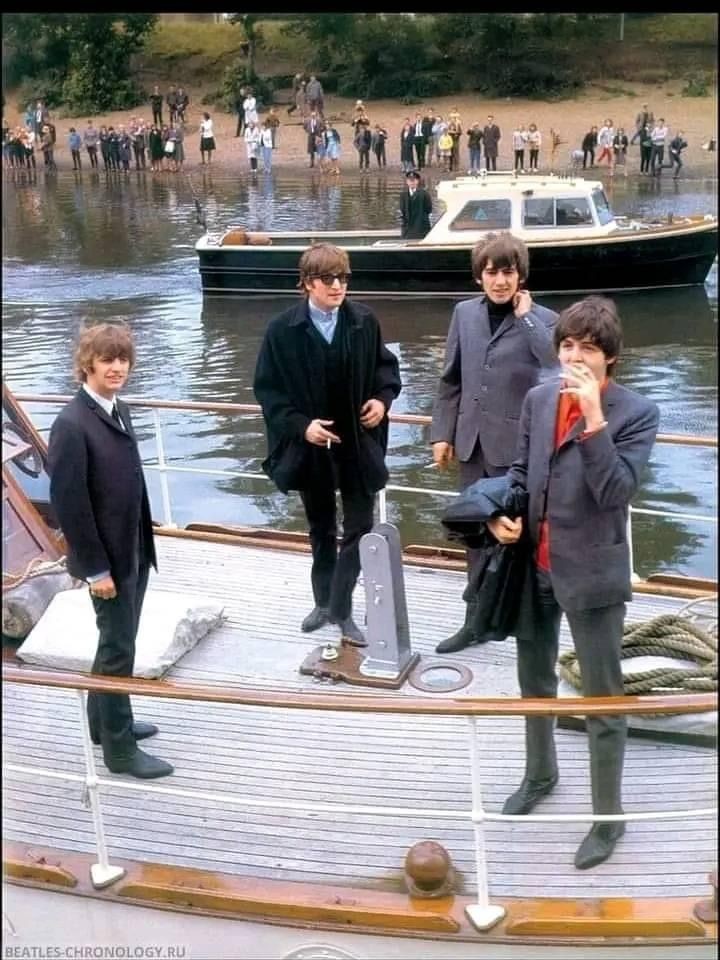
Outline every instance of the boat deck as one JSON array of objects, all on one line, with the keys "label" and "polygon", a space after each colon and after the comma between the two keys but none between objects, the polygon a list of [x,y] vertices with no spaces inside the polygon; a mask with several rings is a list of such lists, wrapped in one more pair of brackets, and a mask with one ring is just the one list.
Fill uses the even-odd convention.
[{"label": "boat deck", "polygon": [[[156,721],[161,730],[147,748],[175,765],[175,776],[155,784],[226,792],[239,798],[409,807],[419,812],[397,820],[366,813],[275,811],[169,796],[149,790],[101,790],[109,856],[221,871],[242,876],[400,890],[407,848],[422,838],[444,843],[453,859],[462,893],[475,891],[473,833],[469,821],[430,819],[423,812],[432,809],[471,810],[467,721],[463,719],[259,708],[135,697],[135,716]],[[331,625],[310,636],[300,633],[299,622],[310,606],[308,555],[158,536],[159,571],[150,588],[203,594],[226,603],[227,623],[207,636],[168,673],[173,679],[210,684],[250,685],[270,689],[338,689],[297,673],[308,651],[338,634]],[[710,818],[632,823],[611,860],[588,872],[575,871],[571,860],[588,824],[486,823],[486,839],[490,895],[497,897],[708,896],[707,876],[717,859],[714,825]],[[75,693],[6,683],[3,690],[3,733],[6,762],[82,774],[84,767]],[[624,785],[626,813],[711,807],[716,803],[716,752],[712,749],[629,738]],[[94,851],[93,821],[78,784],[5,772],[3,822],[5,839],[82,852]],[[407,567],[405,581],[413,650],[429,660],[437,641],[461,623],[464,574]],[[478,719],[485,808],[496,812],[521,779],[524,762],[523,720],[515,717]],[[557,730],[561,780],[536,813],[591,812],[585,733]],[[466,649],[446,660],[465,664],[474,674],[473,684],[455,695],[517,695],[513,641]],[[628,609],[629,620],[643,620],[678,609],[684,601],[638,595]],[[356,590],[355,618],[362,624],[365,594]],[[387,696],[419,695],[408,686]],[[560,645],[571,646],[565,622]],[[123,780],[99,765],[100,776]]]}]

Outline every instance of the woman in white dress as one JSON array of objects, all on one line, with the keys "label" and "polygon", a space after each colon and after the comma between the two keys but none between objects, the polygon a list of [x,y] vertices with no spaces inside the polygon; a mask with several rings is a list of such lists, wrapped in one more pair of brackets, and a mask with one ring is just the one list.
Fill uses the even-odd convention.
[{"label": "woman in white dress", "polygon": [[251,122],[257,124],[258,119],[257,108],[257,102],[252,90],[248,89],[247,94],[243,102],[244,119],[246,128]]},{"label": "woman in white dress", "polygon": [[261,139],[260,131],[255,121],[251,121],[245,129],[244,136],[248,158],[250,162],[251,171],[257,171],[258,163],[258,155]]},{"label": "woman in white dress", "polygon": [[201,163],[206,164],[205,156],[207,153],[207,164],[211,165],[212,153],[216,147],[214,137],[213,122],[208,112],[203,112],[203,119],[200,124],[200,141]]}]

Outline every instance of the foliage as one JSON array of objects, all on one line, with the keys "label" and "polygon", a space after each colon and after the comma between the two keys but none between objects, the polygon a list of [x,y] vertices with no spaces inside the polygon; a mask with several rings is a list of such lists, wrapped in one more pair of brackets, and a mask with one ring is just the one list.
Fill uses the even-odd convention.
[{"label": "foliage", "polygon": [[242,41],[244,37],[237,27],[225,21],[219,23],[200,21],[195,21],[190,25],[185,21],[159,20],[148,37],[144,52],[148,57],[166,60],[184,60],[200,54],[210,62],[218,61],[227,56],[238,53]]},{"label": "foliage", "polygon": [[244,62],[239,61],[226,68],[223,75],[221,88],[213,97],[213,102],[228,112],[235,113],[240,96],[240,89],[244,86],[252,86],[259,108],[273,103],[274,85],[272,79],[251,75],[248,67]]},{"label": "foliage", "polygon": [[706,97],[710,95],[709,84],[708,78],[701,74],[694,73],[688,76],[684,86],[681,91],[681,96],[686,97]]}]

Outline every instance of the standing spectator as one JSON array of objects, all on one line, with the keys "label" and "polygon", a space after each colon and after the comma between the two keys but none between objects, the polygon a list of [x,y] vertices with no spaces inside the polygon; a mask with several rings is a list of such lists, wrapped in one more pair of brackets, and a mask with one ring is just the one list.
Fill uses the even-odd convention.
[{"label": "standing spectator", "polygon": [[651,171],[654,176],[661,176],[661,172],[663,164],[665,143],[668,133],[668,129],[663,118],[659,118],[657,123],[651,132],[652,149],[651,154]]},{"label": "standing spectator", "polygon": [[272,168],[273,141],[272,130],[266,119],[261,125],[260,134],[260,150],[262,158],[264,171],[269,172]]},{"label": "standing spectator", "polygon": [[623,175],[627,177],[627,167],[626,163],[628,144],[628,139],[623,127],[618,127],[613,139],[614,167],[621,166]]},{"label": "standing spectator", "polygon": [[339,134],[335,127],[329,126],[325,131],[324,135],[325,143],[325,155],[328,165],[328,170],[334,174],[340,174],[339,164],[341,139]]},{"label": "standing spectator", "polygon": [[257,123],[253,120],[246,124],[244,135],[247,157],[250,164],[251,171],[257,171],[258,161],[257,159],[260,146],[261,135]]},{"label": "standing spectator", "polygon": [[110,161],[110,137],[108,128],[104,125],[101,125],[99,132],[99,143],[105,171],[109,170],[111,166]]},{"label": "standing spectator", "polygon": [[360,170],[369,170],[369,158],[372,140],[372,136],[368,127],[364,124],[360,124],[357,129],[354,140],[354,144],[359,153],[359,166]]},{"label": "standing spectator", "polygon": [[581,148],[583,152],[583,169],[587,169],[587,161],[589,156],[591,168],[595,163],[595,150],[598,144],[598,130],[597,126],[592,126],[590,130],[585,135],[582,141]]},{"label": "standing spectator", "polygon": [[440,135],[438,140],[439,156],[444,170],[448,172],[452,169],[453,139],[448,127]]},{"label": "standing spectator", "polygon": [[300,73],[296,73],[293,80],[291,97],[292,97],[291,103],[287,110],[288,115],[291,115],[294,111],[298,109],[298,92],[303,85],[303,75]]},{"label": "standing spectator", "polygon": [[641,160],[640,169],[640,174],[650,175],[651,171],[652,141],[651,130],[647,125],[642,128],[640,135],[640,156]]},{"label": "standing spectator", "polygon": [[265,120],[266,125],[271,130],[272,138],[272,144],[273,150],[277,149],[278,143],[278,130],[280,123],[280,117],[277,109],[275,106],[271,106]]},{"label": "standing spectator", "polygon": [[169,112],[169,123],[171,127],[174,125],[177,115],[177,91],[175,85],[171,84],[166,97],[166,101]]},{"label": "standing spectator", "polygon": [[351,124],[356,132],[358,125],[363,124],[370,126],[370,120],[365,106],[363,100],[357,100],[354,109],[353,116],[351,120]]},{"label": "standing spectator", "polygon": [[306,91],[306,82],[302,81],[296,93],[295,100],[295,106],[300,112],[301,121],[304,121],[308,113],[308,103]]},{"label": "standing spectator", "polygon": [[54,146],[50,129],[48,125],[43,125],[41,133],[40,144],[44,157],[44,163],[47,170],[56,170],[54,158]]},{"label": "standing spectator", "polygon": [[683,131],[678,131],[675,136],[671,141],[669,145],[669,155],[672,167],[674,171],[673,175],[673,179],[678,179],[682,166],[681,151],[689,146],[684,138]]},{"label": "standing spectator", "polygon": [[120,166],[120,141],[119,132],[115,130],[113,126],[108,126],[108,136],[110,152],[109,159],[111,170],[119,170]]},{"label": "standing spectator", "polygon": [[163,122],[162,115],[163,96],[160,92],[158,84],[153,87],[153,92],[150,97],[150,104],[152,109],[153,119],[153,124],[155,124],[159,127],[161,127]]},{"label": "standing spectator", "polygon": [[44,126],[49,124],[49,113],[42,100],[38,100],[35,107],[33,120],[36,136],[41,137]]},{"label": "standing spectator", "polygon": [[447,129],[448,125],[441,115],[434,113],[433,118],[431,145],[430,161],[434,160],[432,150],[434,150],[434,157],[440,165],[442,162],[439,145],[439,138]]},{"label": "standing spectator", "polygon": [[606,119],[605,122],[598,132],[597,143],[600,150],[597,160],[597,164],[600,165],[605,157],[607,157],[609,167],[612,168],[614,164],[613,146],[614,134],[613,124],[611,119]]},{"label": "standing spectator", "polygon": [[173,159],[175,172],[182,172],[185,157],[184,152],[184,129],[182,123],[178,120],[174,126],[172,133],[174,133],[175,149]]},{"label": "standing spectator", "polygon": [[425,163],[428,167],[432,165],[432,157],[435,145],[433,141],[434,108],[424,113],[422,120],[422,130],[425,143]]},{"label": "standing spectator", "polygon": [[421,114],[417,112],[413,127],[413,141],[416,158],[416,165],[418,170],[422,170],[425,165],[426,140],[423,125],[423,120]]},{"label": "standing spectator", "polygon": [[309,156],[309,166],[313,168],[317,149],[317,142],[316,138],[324,132],[324,125],[314,109],[304,123],[304,128],[307,135],[307,152]]},{"label": "standing spectator", "polygon": [[[269,322],[257,360],[253,389],[265,419],[269,455],[262,466],[281,491],[299,490],[308,522],[313,556],[311,578],[315,607],[300,625],[303,632],[312,632],[331,622],[339,626],[342,636],[353,645],[364,646],[368,643],[352,617],[352,595],[360,569],[359,548],[360,538],[372,528],[375,493],[384,487],[388,476],[385,460],[389,408],[401,389],[397,358],[385,347],[377,319],[368,307],[346,300],[350,266],[346,251],[328,244],[315,244],[303,253],[299,264],[300,282],[305,298]],[[342,543],[338,552],[336,494],[339,487],[343,511]]]},{"label": "standing spectator", "polygon": [[542,136],[535,123],[531,123],[527,133],[527,141],[529,149],[529,172],[538,172],[538,166],[539,153],[542,143]]},{"label": "standing spectator", "polygon": [[450,113],[448,119],[447,133],[449,134],[452,140],[452,145],[450,161],[450,170],[456,170],[459,168],[460,156],[460,138],[462,134],[462,127],[460,119],[460,115],[455,106]]},{"label": "standing spectator", "polygon": [[499,145],[501,134],[499,126],[496,124],[492,115],[488,115],[487,123],[483,129],[483,137],[486,165],[486,169],[496,171]]},{"label": "standing spectator", "polygon": [[118,148],[119,160],[123,170],[127,172],[129,168],[131,156],[132,141],[124,125],[120,125],[118,132]]},{"label": "standing spectator", "polygon": [[25,128],[24,135],[25,161],[27,167],[36,170],[35,145],[37,139],[33,128]]},{"label": "standing spectator", "polygon": [[324,112],[324,94],[322,86],[320,82],[315,75],[311,75],[307,84],[306,91],[305,91],[310,111],[316,111],[321,117]]},{"label": "standing spectator", "polygon": [[68,143],[73,163],[73,170],[82,170],[80,154],[80,149],[82,142],[81,136],[76,131],[75,127],[69,127]]},{"label": "standing spectator", "polygon": [[467,173],[472,174],[479,174],[481,167],[481,151],[483,135],[479,122],[475,122],[468,131],[469,168]]},{"label": "standing spectator", "polygon": [[432,211],[432,201],[428,192],[421,184],[421,176],[416,170],[409,170],[406,175],[406,186],[400,197],[400,208],[402,227],[401,236],[405,239],[422,239],[430,230],[430,215]]},{"label": "standing spectator", "polygon": [[388,135],[386,129],[378,124],[376,124],[373,129],[372,135],[371,148],[376,157],[378,167],[386,167],[386,153],[385,146]]},{"label": "standing spectator", "polygon": [[643,103],[640,111],[636,116],[635,125],[636,129],[631,140],[629,142],[632,146],[640,137],[643,127],[647,126],[651,129],[654,124],[654,115],[649,109],[647,103]]},{"label": "standing spectator", "polygon": [[151,172],[161,172],[164,154],[164,147],[161,129],[157,124],[153,123],[150,129],[148,140],[151,168]]},{"label": "standing spectator", "polygon": [[176,167],[175,168],[176,129],[173,123],[169,127],[165,126],[162,132],[163,136],[164,164],[165,171],[175,171]]},{"label": "standing spectator", "polygon": [[245,129],[251,123],[257,126],[258,121],[257,106],[256,98],[251,87],[247,87],[246,90],[246,95],[243,103],[244,119]]},{"label": "standing spectator", "polygon": [[[210,165],[212,161],[212,153],[215,149],[215,144],[213,126],[213,122],[208,112],[204,112],[202,120],[200,124],[200,141],[201,163]],[[205,157],[207,154],[207,162]]]},{"label": "standing spectator", "polygon": [[135,170],[146,169],[146,140],[147,134],[144,121],[138,117],[131,128],[132,146],[135,159]]},{"label": "standing spectator", "polygon": [[404,121],[400,136],[400,160],[402,169],[406,173],[412,169],[414,164],[414,157],[413,153],[414,145],[414,131],[411,123],[409,117],[406,117]]},{"label": "standing spectator", "polygon": [[95,128],[92,120],[88,120],[83,136],[83,140],[92,169],[98,167],[97,153],[99,138],[99,133]]},{"label": "standing spectator", "polygon": [[237,114],[237,123],[235,137],[240,137],[244,134],[245,124],[244,102],[247,95],[247,87],[241,86],[235,98],[235,110]]},{"label": "standing spectator", "polygon": [[523,124],[519,124],[515,128],[512,134],[512,145],[514,153],[514,169],[515,173],[519,172],[524,173],[525,160],[524,162],[525,148],[527,141],[527,133]]},{"label": "standing spectator", "polygon": [[26,128],[34,131],[35,127],[35,110],[34,106],[32,102],[27,105],[24,116],[24,123]]},{"label": "standing spectator", "polygon": [[181,123],[186,124],[186,111],[189,105],[189,96],[183,87],[178,87],[176,95],[176,117]]}]

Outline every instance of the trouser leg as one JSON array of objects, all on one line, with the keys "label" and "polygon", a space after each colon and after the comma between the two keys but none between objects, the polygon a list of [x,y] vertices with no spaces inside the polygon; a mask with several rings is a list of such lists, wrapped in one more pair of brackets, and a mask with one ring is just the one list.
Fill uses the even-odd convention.
[{"label": "trouser leg", "polygon": [[373,521],[374,494],[370,494],[359,488],[356,482],[349,482],[343,477],[341,481],[341,494],[343,513],[343,535],[332,580],[329,605],[331,618],[344,619],[350,616],[352,611],[352,596],[360,570],[359,544],[361,537],[372,529]]},{"label": "trouser leg", "polygon": [[[485,462],[479,443],[477,443],[469,460],[459,462],[460,484],[460,489],[464,490],[473,483],[480,478],[501,476],[507,472],[508,466],[496,466]],[[468,580],[472,579],[472,574],[483,556],[483,551],[467,547],[466,553],[468,572]]]},{"label": "trouser leg", "polygon": [[329,607],[331,586],[337,560],[337,529],[336,506],[334,483],[331,476],[325,477],[314,477],[312,487],[300,492],[308,523],[312,555],[311,582],[316,606]]},{"label": "trouser leg", "polygon": [[[135,641],[149,573],[148,567],[142,564],[138,573],[117,584],[117,595],[112,601],[93,597],[99,636],[98,647],[91,673],[102,675],[131,677],[133,672],[135,653]],[[129,695],[121,694],[89,693],[87,703],[89,724],[92,732],[99,733],[105,758],[123,758],[132,756],[137,748],[132,732],[133,715]]]},{"label": "trouser leg", "polygon": [[[622,696],[624,692],[621,664],[621,651],[625,606],[621,603],[606,607],[566,614],[573,638],[580,668],[584,696]],[[625,716],[589,716],[586,721],[589,741],[593,812],[598,813],[622,813],[621,796],[621,784],[627,729],[627,722]]]}]

